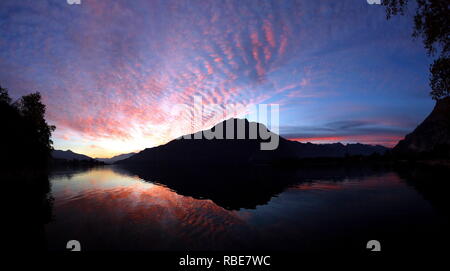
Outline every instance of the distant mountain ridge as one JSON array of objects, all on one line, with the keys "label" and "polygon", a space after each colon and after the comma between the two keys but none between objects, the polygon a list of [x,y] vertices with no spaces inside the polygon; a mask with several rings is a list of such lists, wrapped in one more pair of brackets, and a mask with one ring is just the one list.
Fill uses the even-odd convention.
[{"label": "distant mountain ridge", "polygon": [[80,154],[73,152],[70,150],[62,151],[64,150],[53,150],[52,153],[52,158],[56,159],[73,160],[92,160],[94,159],[86,155]]},{"label": "distant mountain ridge", "polygon": [[[322,144],[302,143],[288,140],[280,136],[278,147],[274,150],[261,150],[261,143],[269,141],[263,138],[261,132],[274,136],[278,136],[269,130],[263,124],[251,122],[245,119],[235,119],[233,118],[218,124],[210,129],[202,131],[171,141],[164,145],[146,149],[126,159],[116,162],[119,164],[126,164],[131,165],[135,164],[155,166],[162,165],[170,166],[171,164],[184,165],[221,165],[230,164],[237,165],[260,164],[269,164],[277,161],[294,160],[306,158],[323,157],[341,157],[357,155],[370,155],[376,153],[383,154],[389,149],[382,146],[376,146],[360,144],[350,144],[344,145],[340,143],[328,144]],[[205,139],[205,135],[219,131],[223,131],[223,138],[226,138],[227,133],[231,134],[227,129],[227,122],[232,122],[234,127],[245,127],[245,139]],[[253,139],[249,139],[250,127],[257,128],[257,136]],[[238,131],[234,131],[235,138]],[[193,139],[197,136],[202,139]],[[187,140],[185,137],[192,138]]]},{"label": "distant mountain ridge", "polygon": [[114,156],[110,158],[94,158],[97,160],[106,163],[113,163],[121,160],[126,159],[130,157],[135,154],[136,154],[135,152],[131,152],[131,153],[122,154],[115,156]]},{"label": "distant mountain ridge", "polygon": [[298,144],[295,148],[298,150],[297,157],[302,158],[333,157],[358,156],[356,155],[367,156],[372,155],[376,153],[381,155],[390,149],[380,145],[370,145],[358,143],[352,143],[346,144],[338,143],[320,144],[306,143],[294,142]]}]

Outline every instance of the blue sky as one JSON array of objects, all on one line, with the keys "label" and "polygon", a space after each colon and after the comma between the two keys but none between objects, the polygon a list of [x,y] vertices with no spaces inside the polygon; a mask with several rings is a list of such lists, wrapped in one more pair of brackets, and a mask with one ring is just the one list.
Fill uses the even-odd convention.
[{"label": "blue sky", "polygon": [[292,140],[318,142],[358,142],[391,146],[418,125],[431,110],[434,104],[428,94],[428,66],[430,62],[420,40],[411,39],[412,19],[410,15],[387,20],[382,5],[368,5],[366,0],[318,1],[253,1],[147,0],[125,1],[82,0],[81,5],[68,5],[65,0],[14,1],[2,0],[0,4],[0,84],[8,89],[14,98],[39,90],[47,106],[47,122],[58,126],[53,138],[56,149],[68,149],[96,157],[106,157],[162,144],[182,134],[209,127],[230,116],[221,114],[206,117],[200,126],[192,127],[189,114],[173,114],[171,107],[175,104],[192,104],[193,96],[200,96],[205,104],[215,103],[223,107],[229,104],[251,105],[265,103],[280,104],[280,134]]}]

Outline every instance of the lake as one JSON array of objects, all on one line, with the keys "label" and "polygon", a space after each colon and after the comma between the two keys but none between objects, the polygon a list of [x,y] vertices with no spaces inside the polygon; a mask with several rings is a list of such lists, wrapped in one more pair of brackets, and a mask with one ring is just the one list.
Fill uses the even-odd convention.
[{"label": "lake", "polygon": [[[433,187],[443,183],[427,178],[430,174],[415,173],[381,169],[339,169],[291,170],[289,177],[294,180],[272,189],[263,183],[251,183],[252,190],[237,181],[229,185],[229,192],[219,197],[212,194],[199,195],[188,191],[197,191],[187,179],[184,183],[187,188],[165,184],[159,175],[153,179],[146,174],[145,180],[141,175],[113,166],[95,168],[54,170],[50,175],[51,195],[53,199],[50,222],[45,225],[45,238],[49,250],[65,250],[66,242],[73,239],[80,242],[83,250],[143,250],[147,251],[218,250],[333,251],[338,250],[365,251],[367,242],[372,239],[380,241],[383,250],[392,251],[398,250],[429,251],[448,239],[448,217],[447,201],[440,188],[430,189],[422,183],[433,182]],[[244,200],[256,197],[261,192],[263,196],[251,202]]]}]

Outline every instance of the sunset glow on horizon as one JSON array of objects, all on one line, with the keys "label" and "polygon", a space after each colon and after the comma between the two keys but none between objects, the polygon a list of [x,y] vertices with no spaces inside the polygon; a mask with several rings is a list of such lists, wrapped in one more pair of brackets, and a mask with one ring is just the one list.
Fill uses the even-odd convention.
[{"label": "sunset glow on horizon", "polygon": [[2,0],[0,4],[0,85],[7,88],[14,99],[39,90],[47,107],[47,121],[58,128],[53,135],[54,149],[69,150],[94,157],[109,157],[160,145],[185,134],[208,128],[229,117],[242,116],[243,111],[232,114],[203,114],[203,125],[192,127],[192,114],[181,114],[172,108],[177,104],[191,105],[195,96],[202,97],[204,105],[217,104],[223,109],[229,104],[280,104],[280,135],[294,141],[324,143],[333,142],[379,144],[392,147],[423,120],[432,108],[433,102],[428,95],[428,59],[420,41],[411,39],[412,17],[400,16],[387,21],[383,6],[368,5],[366,0],[330,1],[202,1],[156,0],[116,1],[82,0],[81,5],[68,5],[66,0],[26,1]]},{"label": "sunset glow on horizon", "polygon": [[332,143],[336,143],[351,144],[364,142],[365,144],[378,145],[382,145],[388,147],[393,147],[397,144],[399,140],[403,139],[403,137],[397,136],[384,136],[380,135],[378,136],[345,136],[325,137],[321,137],[299,138],[291,138],[288,140],[295,141],[305,143],[326,144]]}]

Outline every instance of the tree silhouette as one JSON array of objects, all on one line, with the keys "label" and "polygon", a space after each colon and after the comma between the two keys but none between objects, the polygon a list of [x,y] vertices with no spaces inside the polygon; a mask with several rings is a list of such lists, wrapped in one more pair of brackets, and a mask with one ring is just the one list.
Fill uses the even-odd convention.
[{"label": "tree silhouette", "polygon": [[41,101],[41,96],[39,92],[24,96],[20,99],[18,103],[18,107],[24,120],[26,123],[30,132],[29,136],[30,140],[34,141],[35,146],[37,153],[40,157],[49,157],[51,153],[52,148],[51,133],[57,128],[54,126],[49,126],[45,119],[45,115],[46,107]]},{"label": "tree silhouette", "polygon": [[0,157],[0,166],[7,168],[40,167],[46,166],[51,155],[52,147],[51,134],[56,128],[47,124],[45,117],[46,106],[41,102],[41,96],[39,92],[30,94],[22,97],[17,101],[13,103],[6,89],[0,86],[0,124],[2,128],[2,133],[0,133],[0,143],[2,154]]},{"label": "tree silhouette", "polygon": [[[428,55],[433,56],[438,55],[438,57],[430,66],[430,84],[431,90],[430,95],[436,100],[450,96],[450,59],[450,44],[449,40],[450,32],[450,5],[448,0],[415,0],[416,4],[416,13],[414,17],[414,22],[413,37],[417,38],[421,36],[425,48],[426,48]],[[386,9],[387,20],[396,14],[404,15],[406,8],[407,10],[409,0],[383,0],[382,3]]]},{"label": "tree silhouette", "polygon": [[7,89],[3,88],[0,85],[0,104],[9,104],[11,103],[11,99],[8,94]]},{"label": "tree silhouette", "polygon": [[431,65],[430,70],[431,76],[430,76],[431,96],[436,100],[444,97],[449,96],[450,80],[450,59],[447,57],[440,57]]}]

